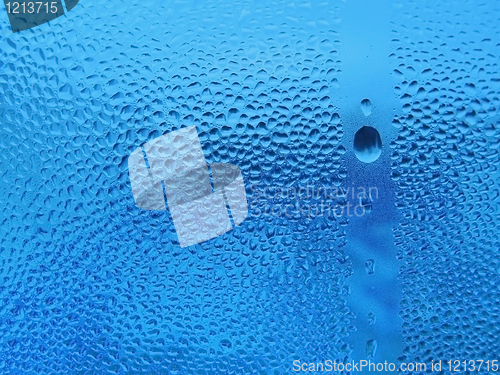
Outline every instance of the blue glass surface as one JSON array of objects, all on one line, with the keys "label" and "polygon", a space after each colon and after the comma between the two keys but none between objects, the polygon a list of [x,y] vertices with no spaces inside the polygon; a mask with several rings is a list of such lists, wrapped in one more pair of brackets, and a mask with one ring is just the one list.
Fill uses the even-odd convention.
[{"label": "blue glass surface", "polygon": [[[423,362],[458,360],[500,360],[500,243],[498,231],[500,220],[500,111],[500,4],[496,1],[302,1],[98,1],[84,0],[66,14],[33,29],[12,33],[5,7],[0,12],[0,374],[291,374],[294,361],[307,363],[330,361]],[[128,156],[145,142],[185,126],[196,126],[207,163],[233,163],[242,170],[250,212],[244,223],[217,238],[181,249],[169,211],[146,211],[135,206],[128,173]],[[362,126],[376,127],[382,139],[382,155],[372,163],[362,163],[354,154],[353,137]],[[362,214],[317,215],[319,205],[331,207],[348,203],[362,208]],[[298,204],[302,209],[290,216],[283,208]],[[281,193],[303,189],[299,199]],[[326,197],[316,192],[322,188],[337,192]],[[372,196],[357,196],[364,189]]]}]

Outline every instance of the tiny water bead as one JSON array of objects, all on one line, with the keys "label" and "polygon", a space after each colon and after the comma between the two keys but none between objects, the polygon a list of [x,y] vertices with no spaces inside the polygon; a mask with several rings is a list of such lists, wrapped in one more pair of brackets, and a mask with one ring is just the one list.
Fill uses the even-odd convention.
[{"label": "tiny water bead", "polygon": [[366,342],[365,354],[366,352],[366,357],[370,359],[375,357],[376,352],[377,348],[377,342],[375,339],[371,339]]},{"label": "tiny water bead", "polygon": [[374,313],[373,312],[369,312],[367,317],[368,323],[368,324],[372,325],[375,324],[376,320],[376,317]]},{"label": "tiny water bead", "polygon": [[370,100],[368,99],[363,99],[361,102],[361,108],[363,112],[363,114],[367,117],[371,115],[372,111],[372,105]]},{"label": "tiny water bead", "polygon": [[374,259],[368,259],[365,264],[365,269],[368,275],[374,274],[375,270],[375,263]]},{"label": "tiny water bead", "polygon": [[354,139],[354,148],[356,157],[362,162],[367,163],[371,163],[375,161],[380,157],[382,150],[382,141],[379,132],[375,128],[368,126],[364,126],[356,132]]}]

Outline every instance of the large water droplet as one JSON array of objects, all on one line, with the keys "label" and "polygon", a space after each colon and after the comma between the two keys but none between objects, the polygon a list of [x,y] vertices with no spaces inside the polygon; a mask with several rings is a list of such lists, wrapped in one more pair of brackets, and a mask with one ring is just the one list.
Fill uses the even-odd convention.
[{"label": "large water droplet", "polygon": [[356,132],[354,139],[354,148],[356,157],[361,161],[365,163],[371,163],[375,161],[380,157],[382,148],[382,141],[379,132],[375,128],[368,126],[364,126]]},{"label": "large water droplet", "polygon": [[363,112],[366,117],[370,116],[372,112],[372,108],[371,101],[368,99],[363,99],[361,102],[361,108]]}]

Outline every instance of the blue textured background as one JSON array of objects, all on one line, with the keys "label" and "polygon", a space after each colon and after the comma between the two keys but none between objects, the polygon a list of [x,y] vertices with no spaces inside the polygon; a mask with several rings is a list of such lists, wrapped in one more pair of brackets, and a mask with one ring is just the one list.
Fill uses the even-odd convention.
[{"label": "blue textured background", "polygon": [[[368,357],[384,362],[386,351],[401,361],[500,358],[500,275],[499,206],[500,10],[497,1],[396,1],[377,8],[380,14],[348,2],[231,1],[112,1],[105,3],[85,0],[66,15],[40,27],[13,35],[4,8],[0,12],[0,373],[6,374],[289,374],[295,359],[308,362]],[[251,217],[234,230],[206,243],[181,250],[168,212],[148,212],[135,208],[128,178],[127,157],[139,145],[171,130],[196,124],[208,163],[229,162],[240,166],[247,186],[302,186],[309,182],[321,186],[378,185],[383,194],[368,217],[361,220],[322,218]],[[384,142],[383,156],[375,165],[361,166],[352,155],[352,136],[361,118],[380,129]],[[362,316],[367,294],[377,297],[381,320]],[[373,115],[365,119],[359,104],[364,95],[374,103]],[[375,279],[370,279],[360,265],[375,258]],[[388,30],[372,34],[359,26],[383,23]],[[368,338],[378,341],[377,352],[366,351]],[[384,237],[378,242],[367,237],[379,228]],[[384,49],[369,40],[388,43]]]}]

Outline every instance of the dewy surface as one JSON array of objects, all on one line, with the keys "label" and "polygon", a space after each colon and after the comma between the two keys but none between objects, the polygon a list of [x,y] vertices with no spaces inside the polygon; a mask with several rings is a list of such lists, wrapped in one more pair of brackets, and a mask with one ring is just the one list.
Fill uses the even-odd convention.
[{"label": "dewy surface", "polygon": [[[342,91],[341,1],[320,2],[258,1],[174,1],[83,1],[68,14],[32,30],[12,35],[5,11],[0,18],[0,374],[113,374],[163,373],[194,374],[289,374],[293,361],[345,360],[350,357],[349,333],[355,330],[348,304],[352,265],[345,250],[347,218],[266,216],[254,214],[262,207],[253,193],[269,187],[341,186],[346,177],[344,127],[335,99]],[[395,93],[402,101],[393,124],[398,127],[396,138],[382,152],[391,152],[394,194],[401,216],[394,231],[401,261],[400,278],[403,290],[400,312],[405,349],[398,355],[405,360],[498,359],[500,262],[498,233],[500,77],[498,71],[500,9],[495,1],[452,1],[445,3],[425,1],[394,2],[392,54],[386,58],[394,69]],[[215,239],[187,248],[180,248],[170,214],[136,208],[128,177],[127,158],[137,147],[170,131],[196,125],[207,163],[231,163],[241,168],[249,199],[249,216],[241,225]],[[287,204],[287,199],[275,198],[273,204]]]},{"label": "dewy surface", "polygon": [[401,101],[402,114],[393,120],[399,134],[391,144],[393,164],[392,177],[397,186],[396,202],[403,218],[394,231],[403,264],[400,270],[404,296],[400,307],[406,344],[404,360],[474,359],[485,360],[499,358],[500,274],[499,205],[500,183],[500,72],[499,68],[500,44],[500,4],[496,1],[457,1],[448,2],[414,1],[400,1],[394,23],[392,63],[396,80],[395,89]]},{"label": "dewy surface", "polygon": [[146,373],[219,374],[289,373],[293,359],[341,359],[349,355],[345,339],[349,326],[346,279],[350,271],[342,246],[345,238],[337,220],[321,218],[251,217],[232,231],[200,245],[180,249],[169,213],[140,210],[135,206],[128,175],[127,158],[141,144],[180,127],[195,125],[208,163],[231,163],[240,167],[247,186],[304,186],[307,180],[325,186],[341,183],[342,126],[330,93],[338,89],[339,62],[336,5],[280,2],[235,2],[223,1],[163,3],[151,1],[86,1],[50,24],[12,36],[3,17],[0,43],[1,159],[0,173],[1,241],[0,370],[2,374]]}]

